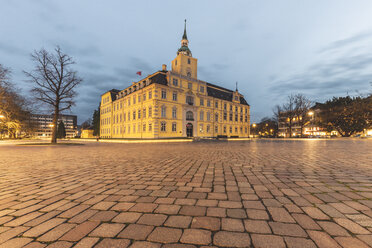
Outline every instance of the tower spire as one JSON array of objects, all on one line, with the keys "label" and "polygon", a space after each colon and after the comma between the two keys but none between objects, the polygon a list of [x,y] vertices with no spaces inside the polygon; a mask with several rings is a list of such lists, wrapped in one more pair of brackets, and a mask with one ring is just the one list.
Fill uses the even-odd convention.
[{"label": "tower spire", "polygon": [[238,82],[236,82],[236,91],[238,91]]},{"label": "tower spire", "polygon": [[184,33],[182,39],[187,40],[186,26],[186,18],[185,20],[184,29]]},{"label": "tower spire", "polygon": [[190,49],[188,48],[188,44],[189,42],[187,38],[186,25],[186,18],[185,20],[184,27],[184,31],[181,42],[181,48],[179,48],[177,54],[181,53],[186,55],[192,57],[192,55]]}]

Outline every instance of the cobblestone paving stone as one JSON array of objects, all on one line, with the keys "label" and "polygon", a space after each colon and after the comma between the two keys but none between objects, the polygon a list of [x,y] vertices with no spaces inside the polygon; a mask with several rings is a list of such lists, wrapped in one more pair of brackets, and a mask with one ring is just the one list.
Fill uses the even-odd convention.
[{"label": "cobblestone paving stone", "polygon": [[352,139],[333,140],[267,140],[236,142],[207,142],[154,144],[117,144],[88,142],[81,146],[26,146],[0,145],[0,247],[169,247],[302,247],[344,247],[372,247],[372,140]]}]

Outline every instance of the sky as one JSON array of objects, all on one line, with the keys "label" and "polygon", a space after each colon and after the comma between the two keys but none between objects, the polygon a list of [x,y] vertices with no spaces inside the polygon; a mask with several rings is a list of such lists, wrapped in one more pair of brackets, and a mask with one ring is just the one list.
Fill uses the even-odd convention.
[{"label": "sky", "polygon": [[76,105],[65,114],[77,114],[79,124],[91,117],[100,102],[100,95],[113,88],[120,90],[141,79],[135,72],[142,71],[144,77],[161,69],[162,64],[167,64],[168,68],[175,57],[183,33],[184,19],[187,19],[187,31],[190,49],[194,57],[198,59],[198,79],[234,90],[237,81],[239,91],[250,105],[252,122],[258,122],[264,117],[271,116],[274,105],[284,103],[288,95],[301,93],[315,102],[322,102],[334,96],[368,94],[372,89],[372,0],[304,0],[228,1],[210,0],[180,1],[176,0],[162,1],[139,0],[135,1],[111,0],[102,1],[96,0],[0,0],[0,64],[12,69],[12,81],[24,96],[30,96],[31,83],[27,82],[23,71],[31,71],[34,67],[29,54],[42,48],[52,51],[57,45],[75,60],[74,68],[84,80],[77,90]]}]

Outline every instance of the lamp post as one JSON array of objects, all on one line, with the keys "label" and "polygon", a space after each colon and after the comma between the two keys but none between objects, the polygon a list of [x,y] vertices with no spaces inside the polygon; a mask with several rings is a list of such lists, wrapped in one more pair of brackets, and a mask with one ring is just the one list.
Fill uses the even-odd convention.
[{"label": "lamp post", "polygon": [[254,123],[252,124],[253,134],[253,139],[255,135],[255,130],[256,124]]}]

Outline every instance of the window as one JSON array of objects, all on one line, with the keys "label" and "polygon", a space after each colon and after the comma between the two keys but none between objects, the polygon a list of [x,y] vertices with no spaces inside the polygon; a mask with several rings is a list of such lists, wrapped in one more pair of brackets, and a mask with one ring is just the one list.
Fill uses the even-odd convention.
[{"label": "window", "polygon": [[188,64],[192,63],[191,62],[190,58],[188,58]]},{"label": "window", "polygon": [[138,129],[137,129],[140,134],[141,131],[141,125],[142,124],[138,123]]},{"label": "window", "polygon": [[235,133],[239,132],[238,131],[238,128],[236,126],[235,128]]},{"label": "window", "polygon": [[200,99],[200,106],[204,106],[204,99]]},{"label": "window", "polygon": [[137,97],[133,96],[133,104],[136,104],[136,98]]},{"label": "window", "polygon": [[235,112],[238,112],[238,108],[239,107],[235,106]]},{"label": "window", "polygon": [[204,93],[204,86],[200,86],[200,92],[203,93]]},{"label": "window", "polygon": [[218,113],[215,113],[215,121],[218,121]]},{"label": "window", "polygon": [[237,123],[238,119],[238,114],[235,114],[235,120]]},{"label": "window", "polygon": [[148,131],[152,131],[152,124],[150,122],[148,125]]},{"label": "window", "polygon": [[238,96],[235,96],[235,100],[238,101]]},{"label": "window", "polygon": [[215,132],[217,135],[218,131],[218,126],[215,126]]},{"label": "window", "polygon": [[233,108],[231,104],[230,106],[230,110],[231,112]]},{"label": "window", "polygon": [[245,133],[248,133],[248,129],[249,128],[245,127]]},{"label": "window", "polygon": [[240,115],[240,122],[243,122],[243,117],[244,116]]},{"label": "window", "polygon": [[194,121],[192,120],[194,120],[193,116],[193,112],[192,111],[188,111],[187,113],[186,111],[186,120]]},{"label": "window", "polygon": [[136,113],[137,112],[133,111],[133,120],[137,119],[136,118]]},{"label": "window", "polygon": [[133,133],[137,132],[136,131],[136,126],[137,125],[133,124]]},{"label": "window", "polygon": [[224,103],[224,110],[227,110],[227,105],[228,104]]},{"label": "window", "polygon": [[215,108],[218,108],[218,101],[215,101]]},{"label": "window", "polygon": [[233,114],[231,112],[229,115],[229,120],[232,121],[233,119]]},{"label": "window", "polygon": [[209,100],[207,100],[207,107],[210,107],[211,105],[211,101]]},{"label": "window", "polygon": [[226,133],[226,126],[223,127],[223,132]]},{"label": "window", "polygon": [[240,133],[243,133],[243,127],[240,127]]},{"label": "window", "polygon": [[128,112],[128,121],[130,121],[130,112]]},{"label": "window", "polygon": [[175,119],[177,118],[177,109],[178,108],[174,107],[172,109],[172,118]]},{"label": "window", "polygon": [[247,114],[247,107],[245,110],[245,114]]},{"label": "window", "polygon": [[141,97],[142,96],[138,95],[138,103],[141,102]]},{"label": "window", "polygon": [[172,123],[172,132],[176,132],[177,130],[177,124],[176,123]]},{"label": "window", "polygon": [[207,125],[206,128],[206,132],[209,133],[210,131],[210,125]]},{"label": "window", "polygon": [[152,99],[152,91],[149,91],[148,95],[150,96],[147,98]]},{"label": "window", "polygon": [[178,86],[178,79],[174,78],[173,79],[173,84],[174,86]]},{"label": "window", "polygon": [[247,116],[245,116],[245,122],[247,122]]},{"label": "window", "polygon": [[146,94],[143,94],[143,101],[146,101]]},{"label": "window", "polygon": [[161,93],[161,97],[162,99],[166,99],[167,98],[166,94],[166,90],[162,90]]},{"label": "window", "polygon": [[203,124],[200,124],[199,129],[200,132],[203,132]]},{"label": "window", "polygon": [[128,133],[130,133],[130,125],[128,125]]},{"label": "window", "polygon": [[207,121],[210,121],[211,117],[210,119],[210,112],[207,112]]},{"label": "window", "polygon": [[146,108],[144,108],[143,111],[143,118],[146,118]]},{"label": "window", "polygon": [[177,92],[173,92],[173,101],[177,101]]},{"label": "window", "polygon": [[186,103],[190,105],[194,105],[193,104],[194,101],[192,96],[186,96]]},{"label": "window", "polygon": [[149,107],[149,112],[148,115],[150,119],[152,116],[152,107]]},{"label": "window", "polygon": [[141,110],[138,110],[138,119],[142,118],[141,117]]},{"label": "window", "polygon": [[188,83],[188,89],[192,89],[192,83]]},{"label": "window", "polygon": [[232,133],[232,127],[230,125],[229,132]]},{"label": "window", "polygon": [[161,108],[161,117],[164,118],[166,117],[166,108],[167,107],[163,106]]},{"label": "window", "polygon": [[165,132],[166,130],[166,122],[161,122],[161,130],[159,131]]},{"label": "window", "polygon": [[204,112],[202,111],[200,111],[200,120],[203,121],[204,119]]},{"label": "window", "polygon": [[128,98],[128,106],[130,106],[130,98]]}]

